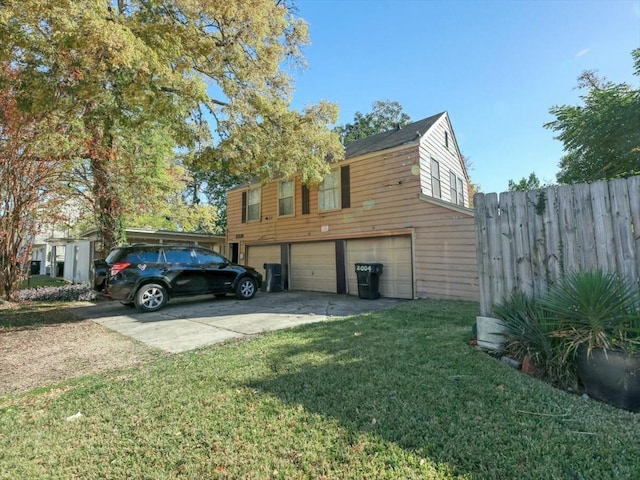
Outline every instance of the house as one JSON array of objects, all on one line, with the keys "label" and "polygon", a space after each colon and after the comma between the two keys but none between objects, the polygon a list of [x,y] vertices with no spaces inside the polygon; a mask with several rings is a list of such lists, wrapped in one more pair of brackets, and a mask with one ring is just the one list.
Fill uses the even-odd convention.
[{"label": "house", "polygon": [[228,254],[232,260],[261,269],[267,263],[281,264],[284,289],[328,292],[356,295],[358,291],[355,263],[368,262],[383,263],[379,289],[383,296],[399,298],[447,298],[477,300],[479,296],[476,265],[476,241],[473,212],[469,207],[469,178],[447,113],[444,112],[399,128],[356,141],[347,146],[345,159],[335,164],[318,187],[301,185],[300,178],[276,179],[264,185],[254,184],[234,188],[227,193],[227,226]]},{"label": "house", "polygon": [[72,229],[69,225],[63,222],[49,222],[40,224],[35,237],[31,239],[32,247],[31,260],[31,274],[35,274],[48,275],[52,277],[63,277],[64,262],[67,253],[66,246],[73,239]]}]

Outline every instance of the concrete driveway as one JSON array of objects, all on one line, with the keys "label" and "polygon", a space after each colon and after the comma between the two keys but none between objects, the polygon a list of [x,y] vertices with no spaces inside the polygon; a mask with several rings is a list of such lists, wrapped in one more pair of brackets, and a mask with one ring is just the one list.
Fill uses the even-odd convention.
[{"label": "concrete driveway", "polygon": [[75,310],[83,318],[88,319],[149,345],[173,353],[179,353],[231,339],[247,337],[269,331],[293,327],[299,325],[374,311],[406,300],[382,298],[375,300],[367,300],[352,296],[306,292],[287,292],[267,293],[259,292],[252,300],[241,301],[231,296],[220,298],[205,296],[172,300],[159,312],[143,313],[114,301],[107,301]]}]

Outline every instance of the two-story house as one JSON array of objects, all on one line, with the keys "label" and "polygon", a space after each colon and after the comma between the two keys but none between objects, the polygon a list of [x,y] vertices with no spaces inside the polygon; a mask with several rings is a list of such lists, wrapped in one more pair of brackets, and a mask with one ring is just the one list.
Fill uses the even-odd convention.
[{"label": "two-story house", "polygon": [[328,292],[358,295],[355,264],[365,262],[383,263],[383,272],[379,279],[381,295],[396,298],[451,298],[477,300],[479,296],[476,265],[476,242],[473,213],[469,206],[469,180],[447,112],[444,112],[396,129],[353,142],[347,146],[344,160],[331,165],[331,171],[319,186],[309,187],[301,184],[300,178],[276,179],[265,185],[252,184],[229,190],[227,197],[228,224],[227,228],[228,252],[232,260],[262,270],[265,263],[280,263],[284,289]]}]

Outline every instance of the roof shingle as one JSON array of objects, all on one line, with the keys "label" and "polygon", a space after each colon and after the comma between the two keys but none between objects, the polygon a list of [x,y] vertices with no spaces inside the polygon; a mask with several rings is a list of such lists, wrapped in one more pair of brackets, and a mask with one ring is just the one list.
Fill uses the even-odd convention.
[{"label": "roof shingle", "polygon": [[432,116],[406,125],[398,129],[398,128],[349,143],[345,148],[345,158],[350,158],[373,152],[380,151],[399,146],[416,140],[424,135],[431,127],[445,112],[440,113]]}]

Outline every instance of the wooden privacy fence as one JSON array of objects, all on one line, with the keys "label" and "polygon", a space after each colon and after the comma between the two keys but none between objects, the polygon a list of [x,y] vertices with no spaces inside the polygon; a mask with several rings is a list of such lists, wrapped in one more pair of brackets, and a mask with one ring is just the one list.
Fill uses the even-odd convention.
[{"label": "wooden privacy fence", "polygon": [[490,317],[493,306],[518,290],[528,295],[539,295],[565,273],[582,270],[600,269],[620,274],[637,285],[640,277],[640,175],[626,179],[555,187],[526,192],[509,192],[498,194],[476,194],[474,198],[481,314]]}]

